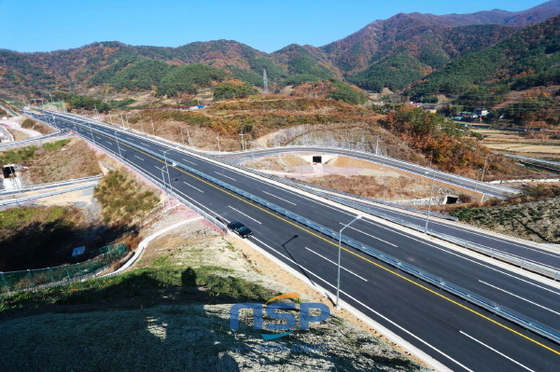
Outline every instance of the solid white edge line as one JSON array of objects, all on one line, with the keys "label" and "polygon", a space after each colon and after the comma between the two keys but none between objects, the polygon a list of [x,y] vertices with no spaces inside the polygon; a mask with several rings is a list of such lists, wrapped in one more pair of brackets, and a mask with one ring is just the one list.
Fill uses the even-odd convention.
[{"label": "solid white edge line", "polygon": [[492,351],[505,358],[516,364],[529,371],[534,372],[536,372],[535,371],[520,363],[508,356],[502,353],[486,344],[475,338],[462,331],[460,331],[460,333],[474,341],[478,343]]},{"label": "solid white edge line", "polygon": [[[436,371],[447,372],[452,372],[454,371],[423,351],[419,349],[371,318],[342,300],[341,301],[343,308],[380,333],[388,340],[398,345],[411,354],[417,357],[423,361]],[[329,298],[332,302],[335,297],[335,295],[324,289],[324,288],[280,260],[262,248],[250,241],[245,241],[249,244],[256,250],[286,271],[309,285],[313,289]],[[456,362],[456,361],[410,332],[395,324],[398,327],[408,334],[417,339],[421,342],[462,367],[471,372],[473,371]],[[258,239],[253,237],[252,239],[273,250],[270,246]],[[393,324],[393,322],[387,319],[387,321]]]},{"label": "solid white edge line", "polygon": [[242,212],[231,206],[227,206],[232,209],[238,213],[254,221],[255,222],[259,223],[257,224],[262,224],[261,222]]},{"label": "solid white edge line", "polygon": [[[335,262],[318,253],[307,247],[304,248],[306,249],[312,253],[335,265],[338,265]],[[341,269],[342,269],[353,275],[366,282],[368,281],[368,280],[353,272],[341,265]]]}]

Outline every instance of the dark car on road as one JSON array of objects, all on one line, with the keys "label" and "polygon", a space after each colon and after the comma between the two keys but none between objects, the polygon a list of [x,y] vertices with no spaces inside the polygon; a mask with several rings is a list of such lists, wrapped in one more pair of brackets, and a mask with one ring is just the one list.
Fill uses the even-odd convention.
[{"label": "dark car on road", "polygon": [[234,232],[243,238],[247,238],[253,234],[251,230],[242,223],[235,221],[231,221],[227,226],[230,230]]}]

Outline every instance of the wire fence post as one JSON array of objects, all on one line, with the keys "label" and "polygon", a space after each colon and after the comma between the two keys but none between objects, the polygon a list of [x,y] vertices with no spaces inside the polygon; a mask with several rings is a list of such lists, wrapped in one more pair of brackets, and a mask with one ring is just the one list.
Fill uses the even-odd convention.
[{"label": "wire fence post", "polygon": [[54,283],[54,279],[52,270],[49,266],[48,270],[51,282],[52,283]]},{"label": "wire fence post", "polygon": [[5,287],[6,287],[9,292],[10,288],[4,274],[4,272],[0,272],[2,279],[3,282]]},{"label": "wire fence post", "polygon": [[27,268],[28,276],[33,287],[35,287],[35,283],[33,277],[32,273],[31,275],[31,271],[32,270],[28,269]]}]

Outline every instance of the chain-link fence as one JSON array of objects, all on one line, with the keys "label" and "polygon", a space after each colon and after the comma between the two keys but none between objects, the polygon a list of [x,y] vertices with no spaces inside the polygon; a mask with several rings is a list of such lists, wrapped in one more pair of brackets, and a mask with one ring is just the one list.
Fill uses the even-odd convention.
[{"label": "chain-link fence", "polygon": [[92,252],[88,253],[88,256],[96,256],[86,261],[74,264],[38,269],[32,269],[9,272],[0,272],[0,293],[4,293],[29,289],[32,288],[45,287],[52,284],[70,282],[76,280],[80,280],[94,275],[105,269],[128,253],[128,249],[124,243],[119,243],[104,247]]}]

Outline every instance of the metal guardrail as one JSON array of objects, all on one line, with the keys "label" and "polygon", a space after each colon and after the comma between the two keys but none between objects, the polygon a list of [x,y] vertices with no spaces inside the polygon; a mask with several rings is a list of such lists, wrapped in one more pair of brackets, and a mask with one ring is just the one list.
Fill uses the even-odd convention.
[{"label": "metal guardrail", "polygon": [[304,225],[322,233],[334,239],[338,238],[347,245],[357,249],[388,264],[460,297],[471,303],[482,307],[492,312],[518,324],[540,335],[556,342],[560,344],[560,331],[525,316],[505,307],[500,306],[496,303],[445,280],[399,260],[392,256],[381,252],[371,247],[350,238],[308,219],[235,187],[182,164],[177,163],[177,167],[199,176],[218,185],[245,197]]},{"label": "metal guardrail", "polygon": [[[560,273],[557,269],[544,266],[514,255],[501,251],[482,246],[467,240],[457,238],[428,229],[427,233],[433,236],[456,244],[503,261],[511,263],[520,267],[546,276],[556,280],[560,279]],[[245,167],[242,167],[246,170],[277,181],[297,187],[301,189],[355,208],[372,214],[418,231],[424,232],[424,227],[409,222],[370,208],[365,207],[352,202],[345,199],[316,191],[292,181],[270,175],[260,173]],[[208,155],[196,152],[200,155],[219,160],[224,156]],[[133,144],[119,137],[119,140],[133,146],[140,147]],[[437,213],[430,213],[431,216],[442,217]],[[392,204],[380,201],[375,201],[392,206]],[[396,159],[400,162],[408,165],[408,162]],[[412,209],[402,206],[397,206],[403,209]],[[153,155],[161,157],[158,153],[153,153]],[[372,156],[372,154],[364,153],[365,155]],[[361,154],[362,151],[353,150]],[[143,151],[150,151],[143,148]],[[450,216],[449,219],[455,219]],[[186,204],[192,205],[191,202]]]},{"label": "metal guardrail", "polygon": [[[169,189],[166,182],[153,177],[143,170],[137,167],[134,163],[130,162],[125,158],[120,157],[118,153],[112,151],[108,149],[106,150],[109,151],[115,156],[135,171],[142,174],[142,176],[146,178],[151,182],[172,195],[184,204],[202,216],[207,220],[220,228],[224,231],[227,231],[227,227],[224,223],[195,205],[187,199]],[[157,153],[139,146],[134,146],[159,158],[163,161],[163,157]],[[92,144],[98,145],[85,136],[81,138],[86,140]],[[119,138],[120,143],[127,143],[132,146],[130,142]]]},{"label": "metal guardrail", "polygon": [[14,204],[24,203],[29,201],[36,200],[49,197],[52,196],[79,190],[85,189],[91,187],[91,185],[86,185],[84,186],[83,186],[67,189],[55,191],[44,194],[37,195],[23,198],[15,199],[7,201],[2,201],[0,202],[0,206],[4,206]]},{"label": "metal guardrail", "polygon": [[[13,148],[21,147],[23,145],[32,144],[37,142],[48,141],[52,140],[52,138],[62,135],[61,131],[57,129],[56,131],[42,136],[25,139],[19,141],[15,141],[7,143],[0,144],[0,151],[4,151]],[[40,119],[35,119],[38,120]]]},{"label": "metal guardrail", "polygon": [[[353,152],[357,155],[361,156],[376,162],[381,162],[391,166],[399,165],[406,168],[408,172],[427,177],[431,177],[430,175],[426,175],[426,173],[438,175],[440,182],[450,183],[446,180],[458,182],[460,186],[464,188],[466,186],[478,188],[483,187],[489,189],[493,189],[495,193],[501,194],[503,198],[503,194],[515,194],[519,193],[519,190],[514,189],[503,186],[492,185],[465,177],[453,174],[443,172],[433,168],[423,166],[403,160],[390,157],[383,155],[366,152],[361,150],[343,148],[339,149],[348,152]],[[313,149],[318,152],[329,153],[329,148],[309,146],[295,146],[289,145],[284,148],[303,149]]]},{"label": "metal guardrail", "polygon": [[[481,307],[495,314],[511,321],[548,339],[560,344],[560,331],[523,315],[483,297],[452,283],[399,260],[392,256],[379,251],[358,241],[352,239],[324,226],[265,200],[227,183],[178,162],[171,161],[171,165],[196,175],[272,210],[276,212],[324,234],[334,239],[339,239],[347,245],[378,259],[383,262],[399,269],[417,278],[436,286],[441,289],[458,296],[471,303]],[[168,159],[158,153],[123,139],[119,138],[121,142],[150,154],[166,163]],[[418,226],[402,220],[402,224],[414,228]],[[210,216],[212,222],[218,221]],[[147,175],[143,171],[139,170],[142,174]],[[208,214],[204,213],[205,219]],[[155,183],[162,185],[159,181]]]},{"label": "metal guardrail", "polygon": [[103,176],[99,175],[94,176],[90,176],[73,179],[68,180],[64,181],[60,181],[47,183],[26,185],[22,186],[20,189],[14,190],[10,189],[10,190],[3,189],[0,193],[0,198],[3,194],[10,193],[19,193],[20,191],[25,192],[34,191],[38,191],[37,189],[51,188],[56,187],[61,187],[72,184],[92,181],[100,179]]},{"label": "metal guardrail", "polygon": [[[427,233],[442,240],[447,241],[488,256],[517,266],[523,269],[534,272],[553,279],[555,281],[560,279],[560,272],[557,268],[545,266],[527,259],[506,252],[483,246],[468,240],[458,238],[429,229],[428,228]],[[315,191],[314,188],[330,190],[319,186],[310,187],[300,182],[259,172],[252,169],[229,163],[230,165],[272,180],[300,189],[353,208],[379,217],[424,233],[425,232],[425,226],[417,225],[366,206],[332,194],[328,192]],[[418,212],[418,210],[403,206],[395,206],[391,203],[384,202],[358,196],[359,199],[363,199],[402,209]],[[456,217],[445,216],[438,213],[430,212],[430,216],[449,219],[449,220],[458,221]],[[337,191],[340,194],[355,198],[357,196]]]},{"label": "metal guardrail", "polygon": [[512,158],[526,161],[530,162],[543,164],[553,166],[559,168],[560,168],[560,163],[558,162],[544,160],[535,158],[525,157],[517,155],[509,154],[504,154],[504,156]]},{"label": "metal guardrail", "polygon": [[[429,229],[427,233],[442,240],[447,241],[488,256],[517,266],[523,269],[551,278],[556,281],[560,279],[560,271],[556,268],[546,266],[506,252],[483,246],[468,240],[458,238]],[[230,165],[258,175],[302,190],[362,211],[421,232],[425,232],[425,226],[418,225],[390,215],[351,200],[336,196],[328,192],[315,191],[314,188],[327,190],[331,190],[318,186],[310,187],[300,182],[259,172],[233,163],[229,163]],[[418,210],[403,206],[395,206],[391,203],[384,202],[358,196],[358,198],[383,204],[393,207],[418,212]],[[456,217],[445,216],[438,213],[430,212],[429,216],[444,218],[455,221],[459,221]],[[357,196],[348,194],[349,197],[355,198]],[[345,195],[346,193],[336,191],[340,194]]]},{"label": "metal guardrail", "polygon": [[[363,200],[365,202],[375,203],[412,212],[428,214],[429,213],[417,209],[384,201],[369,198],[323,187],[316,185],[310,185],[298,180],[289,179],[268,174],[242,166],[238,166],[230,163],[233,167],[241,168],[245,171],[250,172],[262,177],[268,178],[273,180],[314,194],[326,198],[333,200],[360,210],[363,210],[363,204],[353,202],[351,199],[346,199],[342,197],[338,197],[334,194],[338,194],[348,198],[359,199]],[[441,214],[436,212],[429,212],[430,216],[442,218],[454,221],[458,221],[458,218]],[[372,209],[367,208],[368,212]],[[322,192],[317,190],[324,190]]]}]

